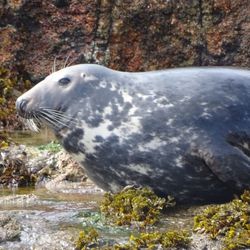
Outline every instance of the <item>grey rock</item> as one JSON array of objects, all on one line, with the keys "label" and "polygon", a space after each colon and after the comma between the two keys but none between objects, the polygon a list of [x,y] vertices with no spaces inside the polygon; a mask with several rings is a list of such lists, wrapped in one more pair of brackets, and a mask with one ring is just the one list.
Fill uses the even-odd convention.
[{"label": "grey rock", "polygon": [[1,216],[0,214],[0,242],[18,240],[21,232],[21,226],[16,219],[13,218],[7,215],[2,214]]}]

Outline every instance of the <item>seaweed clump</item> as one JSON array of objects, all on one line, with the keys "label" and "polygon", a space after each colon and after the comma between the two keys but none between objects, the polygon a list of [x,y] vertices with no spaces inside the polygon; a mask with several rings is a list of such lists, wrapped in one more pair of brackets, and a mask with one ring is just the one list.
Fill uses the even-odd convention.
[{"label": "seaweed clump", "polygon": [[148,225],[152,225],[156,223],[159,219],[160,212],[164,208],[169,207],[173,207],[175,204],[173,197],[167,197],[167,199],[158,197],[150,188],[142,188],[128,187],[116,194],[112,194],[109,192],[104,195],[104,199],[100,207],[101,212],[105,217],[110,222],[119,226],[124,225],[130,225],[136,222],[140,227],[144,227]]},{"label": "seaweed clump", "polygon": [[132,233],[127,241],[123,243],[119,243],[115,240],[110,241],[99,237],[97,231],[93,228],[87,227],[85,231],[80,232],[76,245],[76,249],[92,249],[115,250],[128,250],[135,249],[133,250],[146,249],[184,249],[189,247],[191,240],[189,232],[184,230],[178,230],[158,231],[153,229],[155,228],[148,226],[155,224],[159,219],[160,213],[164,208],[171,207],[175,205],[174,199],[170,197],[166,199],[158,197],[151,189],[147,188],[127,187],[117,194],[106,193],[103,201],[101,204],[100,209],[108,221],[119,226],[126,225],[131,225],[135,224],[140,226],[140,231],[137,230]]},{"label": "seaweed clump", "polygon": [[191,241],[190,236],[188,232],[184,230],[177,231],[173,230],[173,231],[158,232],[146,233],[142,233],[137,236],[131,235],[128,243],[127,243],[123,245],[115,245],[114,249],[120,250],[141,249],[169,249],[178,248],[176,249],[188,248],[189,245]]},{"label": "seaweed clump", "polygon": [[250,247],[250,191],[245,191],[240,197],[239,199],[235,199],[229,203],[220,205],[216,205],[210,206],[204,210],[201,214],[194,217],[194,231],[202,233],[207,233],[211,239],[222,239],[223,244],[225,250],[243,249]]},{"label": "seaweed clump", "polygon": [[26,165],[26,153],[24,152],[18,153],[17,151],[15,157],[12,155],[6,150],[5,154],[2,151],[2,156],[5,155],[2,160],[1,156],[0,159],[0,186],[13,187],[19,187],[34,186],[36,181],[36,177],[31,173],[30,172]]},{"label": "seaweed clump", "polygon": [[15,102],[16,98],[19,94],[18,90],[23,91],[29,89],[31,85],[29,80],[25,80],[16,73],[2,67],[0,67],[0,120],[3,124],[3,126],[8,127],[17,127],[18,126],[18,122],[16,118],[15,109]]},{"label": "seaweed clump", "polygon": [[78,238],[76,242],[76,250],[94,249],[113,250],[128,250],[135,249],[133,250],[146,249],[185,249],[189,247],[191,241],[190,236],[188,232],[184,230],[177,231],[175,230],[171,231],[157,232],[159,231],[148,233],[141,233],[137,235],[132,234],[129,239],[127,243],[120,244],[116,243],[117,244],[112,244],[106,243],[101,240],[97,231],[93,228],[89,228],[89,230],[81,231]]},{"label": "seaweed clump", "polygon": [[77,240],[76,243],[75,249],[78,250],[83,250],[96,247],[98,242],[98,238],[99,234],[98,233],[94,228],[90,228],[89,230],[81,231]]},{"label": "seaweed clump", "polygon": [[9,146],[11,142],[9,138],[7,138],[7,136],[0,134],[0,150],[7,149]]}]

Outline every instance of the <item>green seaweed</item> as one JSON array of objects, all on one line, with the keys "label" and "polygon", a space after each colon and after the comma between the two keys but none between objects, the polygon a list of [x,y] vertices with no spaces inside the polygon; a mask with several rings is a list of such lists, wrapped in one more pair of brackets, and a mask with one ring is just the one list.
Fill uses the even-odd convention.
[{"label": "green seaweed", "polygon": [[159,219],[160,212],[167,207],[174,207],[175,203],[172,197],[167,197],[167,200],[163,198],[158,197],[151,189],[147,188],[141,188],[129,187],[116,194],[112,194],[109,192],[104,195],[104,199],[101,204],[100,209],[102,213],[108,221],[119,226],[124,225],[130,225],[136,222],[140,227],[144,227],[148,225],[152,225],[156,223]]},{"label": "green seaweed", "polygon": [[130,236],[129,242],[122,245],[123,244],[116,244],[114,248],[115,249],[119,250],[142,249],[171,249],[176,248],[178,249],[183,248],[187,248],[189,245],[191,241],[190,236],[188,232],[184,230],[177,231],[173,230],[174,231],[170,231],[160,232],[158,231],[150,233],[141,233],[137,236],[133,235]]},{"label": "green seaweed", "polygon": [[37,148],[42,151],[45,150],[50,151],[48,152],[56,153],[60,151],[61,149],[62,151],[62,147],[58,142],[52,141],[50,143],[43,145],[41,145]]},{"label": "green seaweed", "polygon": [[15,101],[17,97],[17,90],[22,91],[29,89],[31,85],[29,80],[24,80],[18,73],[2,67],[0,67],[0,121],[2,121],[3,125],[6,126],[17,126],[18,120],[17,122],[16,116],[15,105]]},{"label": "green seaweed", "polygon": [[0,134],[0,150],[3,149],[7,149],[8,148],[10,144],[10,140],[5,136]]},{"label": "green seaweed", "polygon": [[[100,206],[101,214],[96,215],[93,217],[93,213],[87,214],[83,217],[89,217],[94,218],[94,222],[84,223],[85,231],[80,232],[76,245],[76,249],[96,249],[111,250],[118,249],[116,250],[145,249],[159,249],[187,248],[191,241],[190,234],[185,230],[180,230],[156,231],[154,227],[146,227],[154,224],[159,220],[159,216],[163,208],[172,207],[175,205],[173,198],[169,197],[166,199],[158,197],[151,189],[147,188],[127,187],[117,194],[106,193]],[[126,243],[119,243],[114,240],[110,241],[110,240],[99,237],[97,231],[93,228],[93,224],[98,227],[99,223],[102,219],[102,215],[104,215],[107,221],[119,226],[124,225],[131,225],[133,224],[141,226],[136,230],[134,229]]]},{"label": "green seaweed", "polygon": [[194,231],[208,234],[211,239],[222,239],[224,249],[227,250],[240,249],[244,249],[250,246],[250,191],[246,191],[237,199],[235,199],[229,203],[220,205],[213,205],[208,207],[204,209],[202,213],[194,217]]},{"label": "green seaweed", "polygon": [[84,250],[89,248],[90,247],[92,248],[97,245],[98,241],[98,237],[99,235],[97,231],[92,227],[92,228],[85,229],[85,231],[81,231],[79,234],[79,236],[75,244],[75,249],[78,250]]},{"label": "green seaweed", "polygon": [[0,141],[0,149],[4,149],[9,147],[9,143],[6,141]]},{"label": "green seaweed", "polygon": [[76,242],[76,250],[94,249],[113,250],[129,250],[134,249],[132,250],[147,249],[174,249],[172,248],[181,249],[187,249],[191,242],[190,234],[186,230],[175,231],[177,230],[160,232],[158,231],[147,233],[141,233],[136,235],[132,234],[127,242],[122,244],[113,242],[113,244],[100,238],[98,232],[92,227],[80,232],[78,238]]}]

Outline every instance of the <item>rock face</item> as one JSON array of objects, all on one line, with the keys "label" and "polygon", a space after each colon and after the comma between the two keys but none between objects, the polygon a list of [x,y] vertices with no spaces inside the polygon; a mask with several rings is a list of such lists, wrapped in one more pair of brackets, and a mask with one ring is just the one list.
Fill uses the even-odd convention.
[{"label": "rock face", "polygon": [[99,63],[115,69],[130,71],[141,71],[191,65],[227,65],[250,66],[250,21],[249,17],[250,5],[250,0],[216,0],[212,1],[196,0],[185,1],[181,0],[155,0],[151,1],[141,0],[115,0],[97,0],[93,1],[69,0],[38,0],[34,1],[20,0],[0,1],[0,62],[7,67],[21,72],[35,83],[50,72],[54,58],[57,58],[58,66],[62,67],[68,55],[72,63]]}]

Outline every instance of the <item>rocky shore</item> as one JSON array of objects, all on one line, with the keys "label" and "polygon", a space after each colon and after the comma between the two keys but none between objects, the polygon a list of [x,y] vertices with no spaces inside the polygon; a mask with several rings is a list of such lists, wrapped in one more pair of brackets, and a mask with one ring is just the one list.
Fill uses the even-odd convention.
[{"label": "rocky shore", "polygon": [[[39,146],[10,145],[0,149],[0,250],[34,249],[38,250],[49,249],[75,249],[77,238],[81,230],[92,227],[97,229],[103,242],[109,241],[126,242],[130,235],[134,233],[136,228],[113,226],[103,220],[99,209],[100,203],[103,198],[103,191],[94,185],[85,174],[83,169],[66,153],[62,149],[59,144],[52,142],[47,145]],[[156,233],[162,230],[181,230],[185,229],[189,232],[190,244],[187,249],[191,250],[204,249],[208,250],[229,249],[235,249],[242,244],[241,249],[248,249],[247,235],[249,231],[246,226],[250,224],[249,191],[240,200],[236,200],[230,203],[222,205],[213,205],[173,208],[171,212],[161,215],[160,223],[150,229]],[[233,248],[224,248],[225,241]],[[233,245],[234,237],[238,243]]]},{"label": "rocky shore", "polygon": [[45,146],[41,146],[37,147],[20,145],[12,145],[1,150],[0,157],[0,186],[12,188],[32,186],[37,187],[44,187],[53,192],[73,192],[77,192],[78,187],[82,185],[87,186],[91,186],[92,189],[101,191],[90,182],[84,172],[83,168],[80,167],[78,163],[73,160],[67,153],[62,150],[59,144],[53,142]]},{"label": "rocky shore", "polygon": [[74,241],[80,229],[81,219],[78,214],[86,210],[88,211],[96,207],[96,200],[99,200],[102,195],[103,191],[94,185],[86,176],[83,169],[67,154],[65,153],[57,143],[53,142],[45,146],[28,146],[11,144],[0,150],[0,250],[13,249],[74,249]]}]

